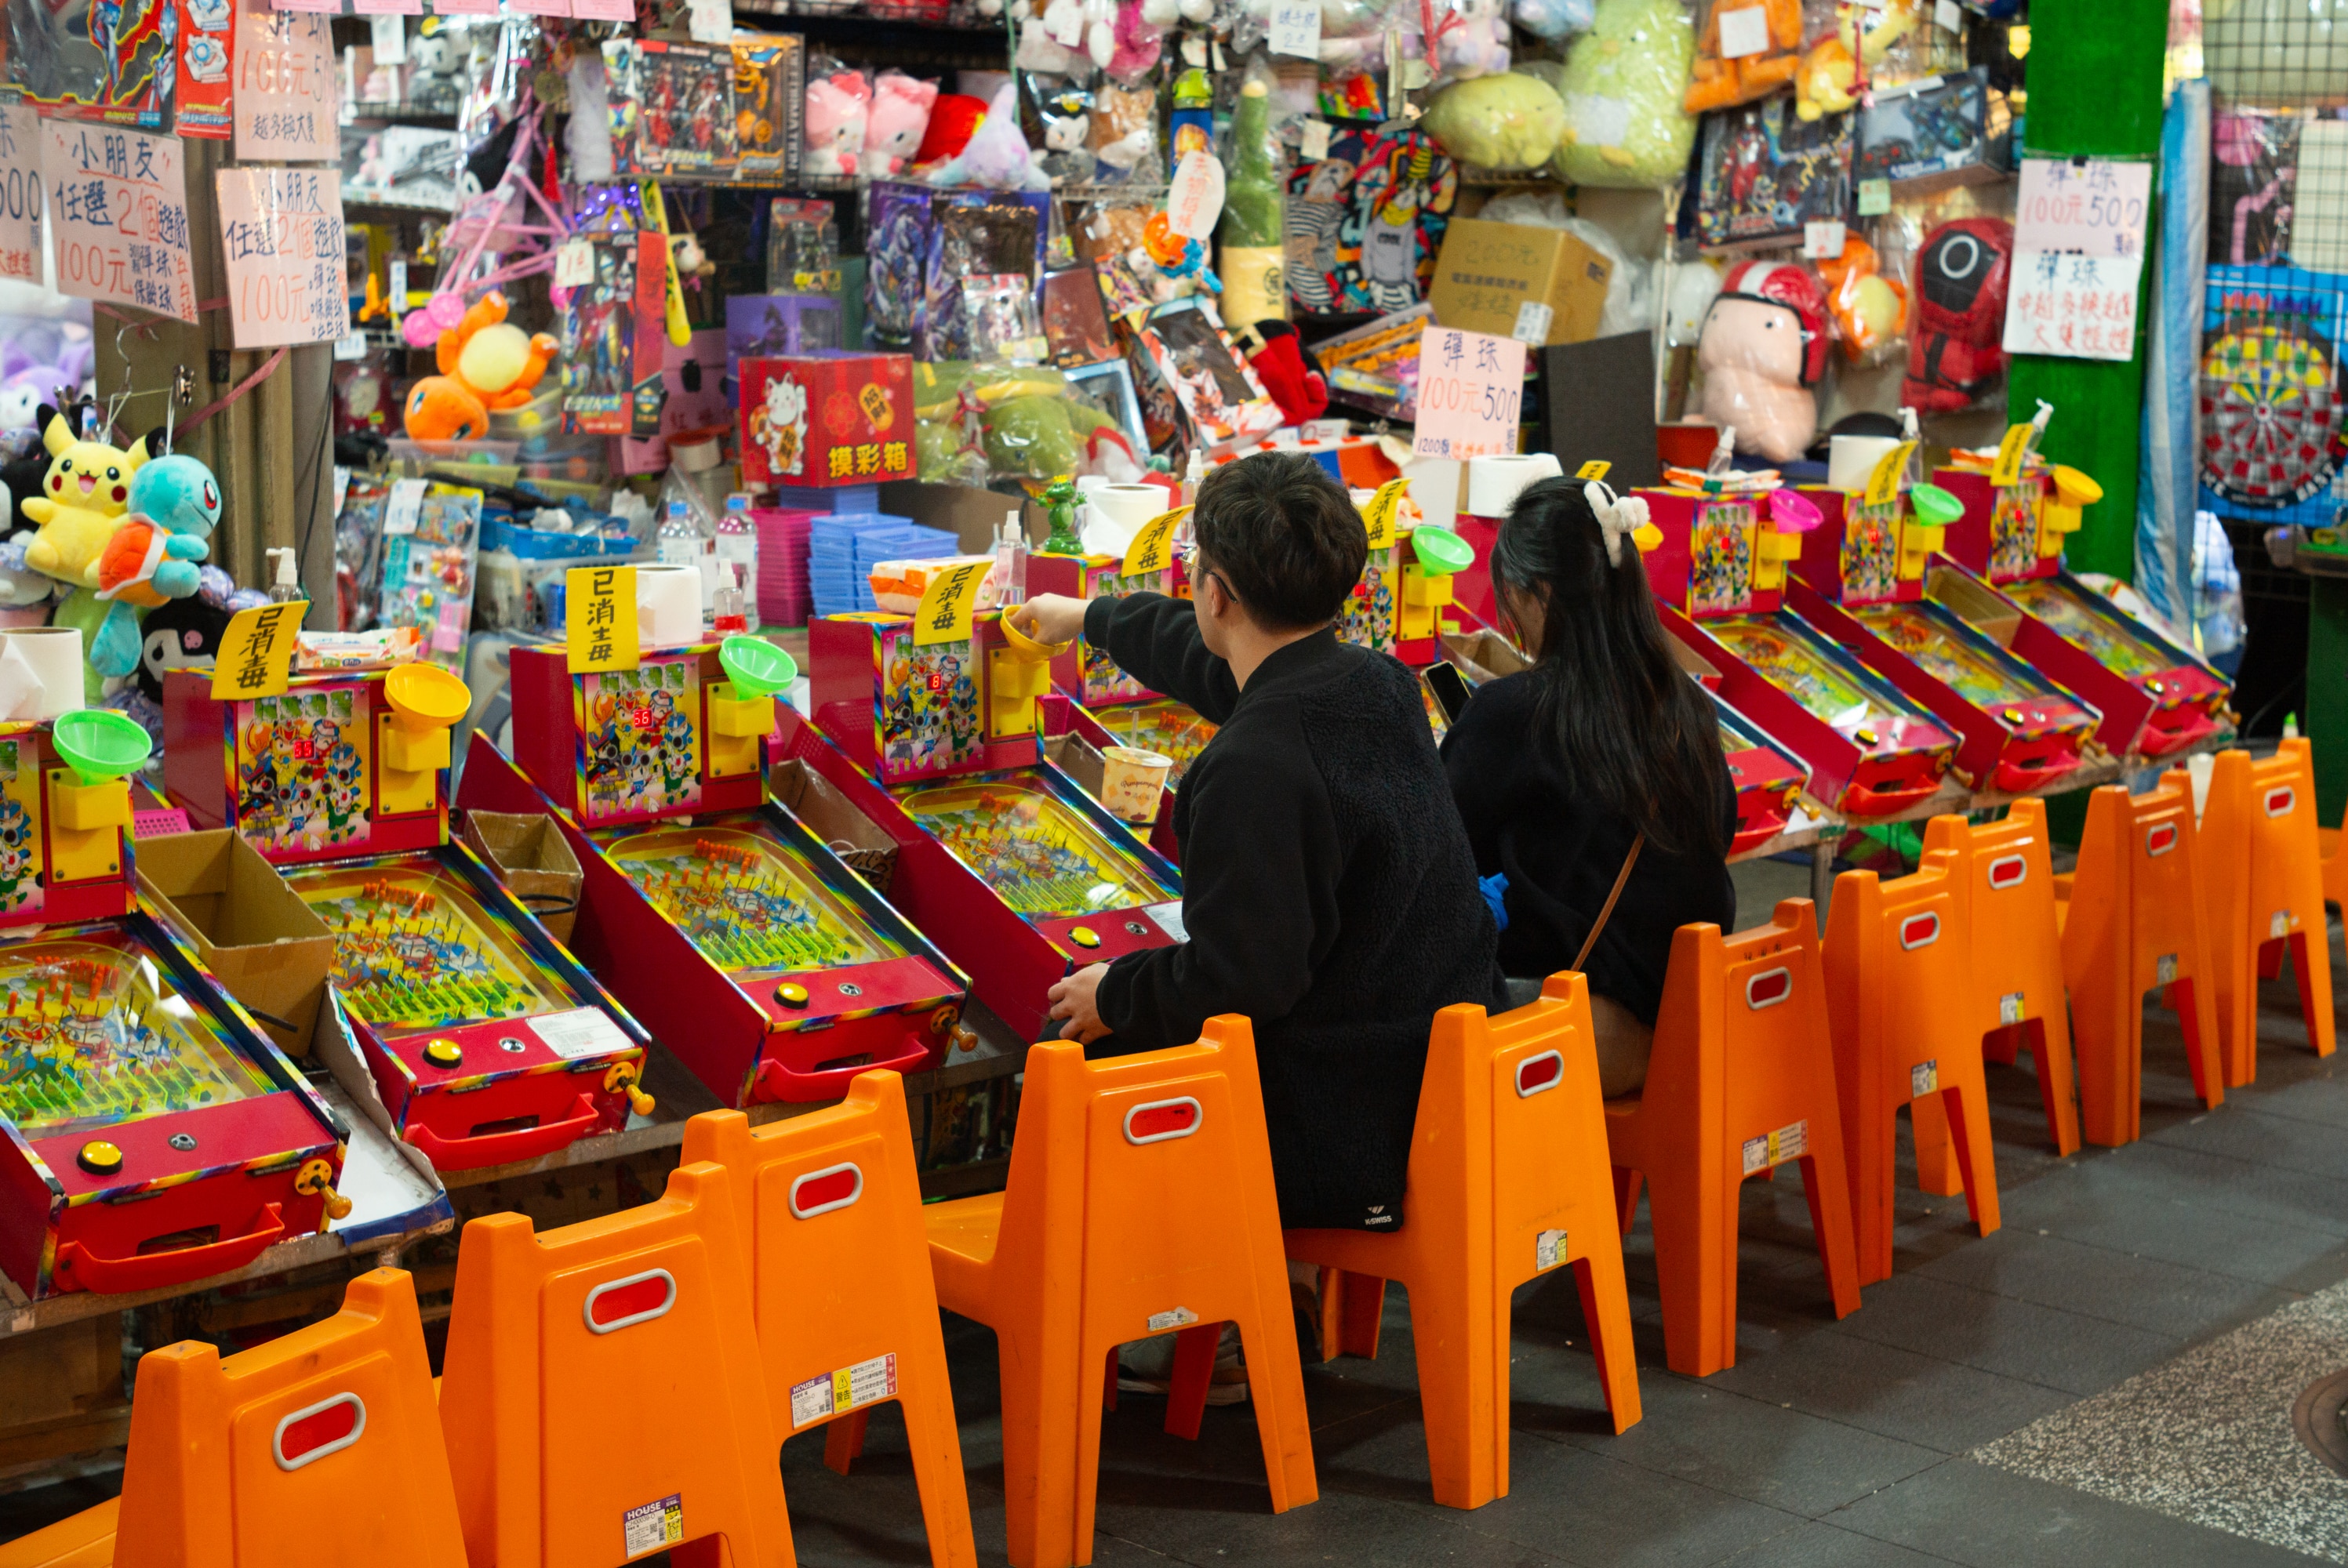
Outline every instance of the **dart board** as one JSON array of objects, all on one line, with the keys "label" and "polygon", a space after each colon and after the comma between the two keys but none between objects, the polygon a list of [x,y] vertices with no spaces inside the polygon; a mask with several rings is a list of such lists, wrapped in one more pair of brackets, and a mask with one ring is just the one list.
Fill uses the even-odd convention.
[{"label": "dart board", "polygon": [[2200,366],[2203,482],[2219,496],[2239,505],[2279,508],[2305,499],[2325,487],[2334,470],[2340,409],[2334,354],[2328,345],[2292,324],[2230,324],[2211,337]]}]

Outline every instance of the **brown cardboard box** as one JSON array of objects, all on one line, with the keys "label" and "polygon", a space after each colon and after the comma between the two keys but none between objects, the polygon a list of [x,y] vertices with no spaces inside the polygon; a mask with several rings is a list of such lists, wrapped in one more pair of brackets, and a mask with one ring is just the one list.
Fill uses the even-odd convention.
[{"label": "brown cardboard box", "polygon": [[1597,337],[1612,270],[1608,258],[1570,233],[1535,225],[1470,220],[1454,220],[1447,229],[1429,299],[1437,325],[1504,337],[1518,337],[1520,320],[1529,331],[1540,313],[1525,313],[1527,305],[1547,305],[1550,314],[1546,336],[1525,339],[1537,346],[1581,342]]},{"label": "brown cardboard box", "polygon": [[582,871],[559,825],[547,815],[469,811],[466,815],[462,840],[487,863],[497,878],[560,943],[570,943],[583,880]]},{"label": "brown cardboard box", "polygon": [[230,830],[218,829],[139,839],[135,863],[142,902],[195,948],[199,958],[236,1000],[257,1013],[268,1013],[292,1026],[290,1030],[263,1020],[263,1027],[280,1049],[295,1057],[308,1056],[334,954],[334,939],[322,920],[242,837]]},{"label": "brown cardboard box", "polygon": [[895,840],[805,762],[795,757],[778,764],[768,772],[769,795],[885,898],[888,895],[898,852]]}]

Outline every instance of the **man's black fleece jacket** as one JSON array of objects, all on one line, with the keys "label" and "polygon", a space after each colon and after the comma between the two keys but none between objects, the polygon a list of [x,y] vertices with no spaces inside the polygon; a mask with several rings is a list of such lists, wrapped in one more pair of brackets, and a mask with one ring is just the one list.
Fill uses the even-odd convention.
[{"label": "man's black fleece jacket", "polygon": [[1213,1015],[1245,1014],[1253,1025],[1280,1210],[1284,1227],[1395,1228],[1433,1013],[1455,1002],[1505,1007],[1496,935],[1415,682],[1398,662],[1317,632],[1272,652],[1241,692],[1228,665],[1204,647],[1190,602],[1142,593],[1091,603],[1085,637],[1145,685],[1186,702],[1220,728],[1187,771],[1172,818],[1183,862],[1185,944],[1128,954],[1110,964],[1096,1005],[1120,1053],[1191,1042]]}]

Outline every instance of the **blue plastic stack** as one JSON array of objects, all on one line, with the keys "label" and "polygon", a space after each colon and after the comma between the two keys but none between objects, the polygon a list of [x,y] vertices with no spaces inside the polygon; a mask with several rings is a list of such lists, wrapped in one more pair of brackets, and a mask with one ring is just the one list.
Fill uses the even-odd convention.
[{"label": "blue plastic stack", "polygon": [[955,534],[918,525],[901,516],[869,513],[832,513],[808,520],[808,577],[815,614],[823,616],[878,608],[868,579],[870,569],[880,562],[956,554],[960,548]]}]

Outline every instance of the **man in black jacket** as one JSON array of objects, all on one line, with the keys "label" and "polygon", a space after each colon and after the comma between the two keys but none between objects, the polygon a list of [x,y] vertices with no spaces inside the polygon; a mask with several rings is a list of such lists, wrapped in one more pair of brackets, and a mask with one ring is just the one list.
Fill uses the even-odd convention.
[{"label": "man in black jacket", "polygon": [[1019,616],[1051,641],[1082,635],[1146,686],[1187,702],[1220,729],[1192,764],[1176,798],[1174,825],[1183,851],[1185,944],[1138,952],[1076,972],[1051,993],[1064,1034],[1118,1053],[1191,1042],[1209,1016],[1236,1012],[1252,1020],[1283,1226],[1389,1229],[1400,1225],[1407,1159],[1433,1013],[1455,1002],[1505,1007],[1495,931],[1413,677],[1395,661],[1339,641],[1332,625],[1365,567],[1365,528],[1343,487],[1307,456],[1272,452],[1227,464],[1202,483],[1193,518],[1192,601],[1146,593],[1090,602],[1040,595]]}]

